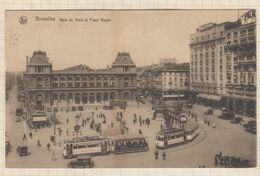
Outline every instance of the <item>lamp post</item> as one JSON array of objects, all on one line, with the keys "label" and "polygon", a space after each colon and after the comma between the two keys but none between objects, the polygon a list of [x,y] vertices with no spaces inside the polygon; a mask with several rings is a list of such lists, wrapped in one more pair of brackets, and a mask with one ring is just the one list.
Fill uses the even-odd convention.
[{"label": "lamp post", "polygon": [[78,138],[78,135],[80,127],[78,124],[79,116],[77,113],[76,118],[76,125],[74,126],[74,130],[76,134],[76,138]]}]

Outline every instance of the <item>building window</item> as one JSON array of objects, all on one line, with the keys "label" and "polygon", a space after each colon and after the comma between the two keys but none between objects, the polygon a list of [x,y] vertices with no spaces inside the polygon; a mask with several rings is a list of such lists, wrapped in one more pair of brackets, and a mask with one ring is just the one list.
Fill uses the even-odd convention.
[{"label": "building window", "polygon": [[103,85],[104,87],[108,87],[108,78],[106,76],[103,80]]},{"label": "building window", "polygon": [[237,38],[237,32],[234,32],[233,34],[234,38]]},{"label": "building window", "polygon": [[73,87],[73,79],[72,78],[68,78],[68,87]]},{"label": "building window", "polygon": [[87,78],[85,76],[82,81],[82,85],[83,87],[87,87]]},{"label": "building window", "polygon": [[231,33],[228,33],[227,35],[227,39],[230,39],[231,37]]},{"label": "building window", "polygon": [[49,86],[49,79],[45,79],[45,86]]},{"label": "building window", "polygon": [[53,78],[52,84],[54,88],[58,87],[58,79],[57,78]]},{"label": "building window", "polygon": [[255,34],[255,29],[254,28],[250,28],[249,30],[248,28],[248,35],[252,35]]},{"label": "building window", "polygon": [[40,73],[38,72],[43,72],[43,67],[41,66],[36,66],[35,68],[35,72]]},{"label": "building window", "polygon": [[65,85],[65,78],[60,78],[60,87],[63,87],[64,89]]},{"label": "building window", "polygon": [[41,88],[42,86],[42,78],[38,78],[36,84],[37,88]]},{"label": "building window", "polygon": [[80,78],[77,77],[75,81],[75,87],[80,87]]},{"label": "building window", "polygon": [[124,86],[128,86],[129,84],[129,79],[130,78],[126,77],[124,79]]},{"label": "building window", "polygon": [[97,80],[97,87],[101,87],[102,85],[102,81],[100,77],[98,77]]},{"label": "building window", "polygon": [[242,30],[244,31],[240,31],[240,35],[241,37],[246,36],[246,30]]},{"label": "building window", "polygon": [[111,79],[111,86],[114,87],[115,85],[115,78],[113,76]]}]

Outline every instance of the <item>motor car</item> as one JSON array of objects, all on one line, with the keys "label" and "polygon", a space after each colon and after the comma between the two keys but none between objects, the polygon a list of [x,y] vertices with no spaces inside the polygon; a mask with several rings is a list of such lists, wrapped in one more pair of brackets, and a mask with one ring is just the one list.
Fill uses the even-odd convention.
[{"label": "motor car", "polygon": [[94,163],[90,155],[79,155],[76,159],[72,159],[67,165],[68,168],[92,168],[94,167]]},{"label": "motor car", "polygon": [[79,106],[78,109],[78,111],[83,111],[84,110],[83,106]]},{"label": "motor car", "polygon": [[230,120],[234,118],[234,113],[230,112],[223,111],[222,114],[223,115],[218,116],[218,118],[226,120]]},{"label": "motor car", "polygon": [[242,125],[244,126],[243,127],[247,128],[252,126],[256,126],[256,121],[255,120],[251,120],[246,123]]},{"label": "motor car", "polygon": [[76,107],[73,106],[71,109],[71,111],[76,111]]},{"label": "motor car", "polygon": [[203,113],[206,115],[212,115],[214,111],[212,110],[214,109],[209,109],[205,112]]},{"label": "motor car", "polygon": [[242,117],[240,116],[236,116],[232,119],[231,120],[230,122],[233,124],[237,124],[241,122],[242,121]]},{"label": "motor car", "polygon": [[11,153],[12,147],[10,141],[6,141],[5,144],[5,148],[6,156],[10,151]]},{"label": "motor car", "polygon": [[104,105],[103,108],[105,110],[113,110],[114,109],[112,105]]},{"label": "motor car", "polygon": [[22,157],[23,156],[27,156],[28,154],[28,147],[26,146],[18,146],[17,151],[18,156]]},{"label": "motor car", "polygon": [[255,134],[256,134],[256,126],[249,126],[245,128],[245,131]]}]

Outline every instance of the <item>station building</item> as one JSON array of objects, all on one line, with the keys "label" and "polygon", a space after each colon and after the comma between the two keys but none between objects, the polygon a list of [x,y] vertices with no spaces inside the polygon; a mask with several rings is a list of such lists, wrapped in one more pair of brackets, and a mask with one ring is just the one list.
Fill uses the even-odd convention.
[{"label": "station building", "polygon": [[24,72],[24,76],[26,84],[27,105],[32,108],[37,108],[41,107],[44,108],[54,106],[63,106],[91,104],[98,103],[102,104],[112,100],[124,100],[129,101],[136,100],[136,66],[131,58],[129,53],[125,52],[119,52],[111,68],[100,69],[94,70],[85,65],[80,65],[74,66],[60,70],[53,70],[52,65],[46,53],[42,51],[34,51],[32,57],[26,59],[26,71]]}]

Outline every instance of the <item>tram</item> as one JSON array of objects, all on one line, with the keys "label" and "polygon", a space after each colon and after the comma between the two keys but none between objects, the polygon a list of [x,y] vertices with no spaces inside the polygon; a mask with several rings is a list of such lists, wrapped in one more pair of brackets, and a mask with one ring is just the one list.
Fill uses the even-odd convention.
[{"label": "tram", "polygon": [[64,146],[63,155],[64,158],[72,158],[79,155],[88,154],[109,154],[109,148],[107,144],[107,142],[108,142],[106,138],[98,136],[88,136],[84,137],[74,138],[72,140],[68,140],[64,142]]},{"label": "tram", "polygon": [[149,150],[149,148],[148,144],[146,140],[147,137],[146,137],[142,135],[117,135],[119,136],[114,136],[110,138],[112,146],[111,147],[111,151],[116,154],[130,153],[133,152],[145,152]]},{"label": "tram", "polygon": [[186,143],[191,141],[195,139],[199,134],[198,130],[199,126],[199,125],[196,124],[186,128],[178,128],[164,129],[156,133],[156,148],[161,149],[163,149],[178,145]]},{"label": "tram", "polygon": [[199,125],[198,124],[194,124],[194,125],[187,127],[186,130],[187,141],[191,141],[195,139],[199,134],[199,129],[198,131]]},{"label": "tram", "polygon": [[180,128],[174,128],[170,129],[164,129],[156,133],[156,148],[161,149],[163,149],[186,142],[186,137],[185,130]]}]

